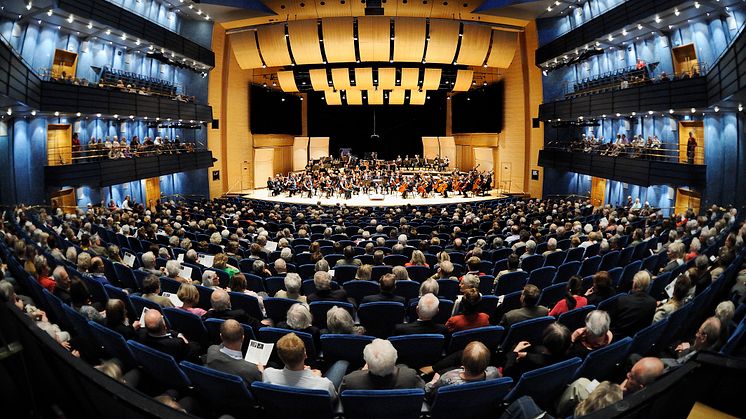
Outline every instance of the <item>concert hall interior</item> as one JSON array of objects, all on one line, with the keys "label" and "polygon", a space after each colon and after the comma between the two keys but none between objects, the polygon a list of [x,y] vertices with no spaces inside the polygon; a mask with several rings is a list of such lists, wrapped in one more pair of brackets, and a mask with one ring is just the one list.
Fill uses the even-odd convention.
[{"label": "concert hall interior", "polygon": [[[71,416],[186,417],[166,404],[202,417],[248,417],[403,418],[532,417],[525,395],[542,414],[572,417],[591,412],[561,409],[567,390],[586,400],[596,387],[620,394],[588,417],[744,417],[745,407],[732,388],[742,389],[746,348],[746,249],[746,181],[746,0],[0,0],[0,302],[0,384],[15,390],[0,395],[19,417]],[[433,333],[443,339],[431,362],[414,367],[412,381],[433,380],[414,403],[410,393],[343,393],[277,388],[230,374],[215,374],[202,365],[212,355],[243,361],[241,352],[222,346],[231,326],[204,319],[218,307],[242,307],[253,316],[232,334],[277,345],[294,309],[286,281],[263,278],[299,274],[298,299],[316,319],[304,340],[307,364],[333,378],[337,362],[326,319],[332,309],[305,300],[321,291],[346,293],[340,302],[357,329],[374,316],[359,308],[369,296],[399,297],[381,279],[398,268],[398,292],[409,286],[396,327],[418,324],[423,285],[432,277],[445,308]],[[588,338],[593,313],[604,313],[613,351],[589,343],[578,366],[548,350],[550,333],[567,319],[551,308],[563,303],[573,314],[567,342]],[[677,306],[663,327],[650,320],[632,333],[616,336],[619,300],[635,294],[639,273],[650,273],[644,291],[655,297],[655,310]],[[343,387],[353,380],[377,345],[393,345],[417,364],[423,347],[395,339],[390,330],[356,342]],[[470,289],[477,294],[491,335],[452,334],[444,325],[461,314]],[[153,325],[203,345],[198,357],[171,357],[142,343],[156,338]],[[505,322],[508,309],[531,309],[535,299],[548,305],[545,328],[525,336]],[[728,300],[736,313],[722,323],[720,340],[690,358],[676,357],[706,333],[704,323]],[[660,380],[628,390],[638,358],[672,358]],[[507,380],[508,363],[523,358],[526,342],[548,372],[546,395],[538,389],[544,378],[527,369]],[[347,291],[338,261],[347,267],[376,265],[369,289]],[[610,299],[578,307],[571,302],[593,292],[600,272],[615,272]],[[477,339],[490,349],[478,379],[465,373]],[[87,291],[75,305],[52,291],[69,278],[60,268]],[[138,376],[113,381],[99,373],[110,357]],[[112,300],[126,303],[122,329],[104,328]],[[267,370],[288,372],[290,363],[270,348]],[[499,377],[501,384],[465,392],[458,385]],[[522,283],[505,293],[497,278],[508,271]],[[468,288],[463,277],[490,276],[487,286]],[[188,311],[169,307],[168,293],[181,304],[202,300]],[[131,384],[142,376],[179,388]],[[230,289],[242,272],[248,279],[243,292]],[[316,274],[331,270],[332,285],[320,284]],[[444,252],[455,270],[441,278]],[[464,372],[435,368],[447,360]],[[237,404],[221,411],[223,394]],[[677,294],[695,273],[685,298]],[[427,274],[407,276],[422,263]],[[525,268],[526,255],[542,261]],[[553,265],[552,252],[568,252]],[[453,393],[431,387],[447,382]],[[609,264],[601,248],[617,255]],[[548,281],[534,281],[543,268]],[[533,243],[530,251],[510,244]],[[570,385],[588,377],[588,386]]]}]

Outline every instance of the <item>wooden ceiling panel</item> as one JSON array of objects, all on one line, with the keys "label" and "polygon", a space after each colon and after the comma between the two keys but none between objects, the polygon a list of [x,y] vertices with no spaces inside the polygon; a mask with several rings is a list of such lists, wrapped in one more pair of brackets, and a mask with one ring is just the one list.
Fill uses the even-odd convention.
[{"label": "wooden ceiling panel", "polygon": [[490,54],[487,61],[488,67],[508,68],[513,60],[516,51],[518,40],[517,33],[513,32],[501,31],[494,30],[492,36],[492,42],[490,50]]},{"label": "wooden ceiling panel", "polygon": [[363,90],[374,90],[373,73],[372,68],[355,68],[355,75],[356,89]]},{"label": "wooden ceiling panel", "polygon": [[421,62],[423,58],[424,54],[426,31],[426,20],[417,18],[394,17],[395,25],[394,58],[395,62]]},{"label": "wooden ceiling panel", "polygon": [[355,51],[353,27],[353,17],[341,17],[332,19],[322,19],[322,27],[324,43],[324,49],[327,61],[330,63],[355,62]]},{"label": "wooden ceiling panel", "polygon": [[473,75],[473,70],[458,70],[454,87],[453,87],[452,91],[458,92],[461,91],[468,91],[472,85]]},{"label": "wooden ceiling panel", "polygon": [[236,59],[240,67],[245,70],[248,69],[261,68],[263,64],[257,47],[256,36],[256,31],[245,31],[229,35],[230,43]]},{"label": "wooden ceiling panel", "polygon": [[377,85],[380,89],[384,89],[388,90],[396,88],[396,70],[393,68],[379,68],[378,73],[378,81]]},{"label": "wooden ceiling panel", "polygon": [[277,71],[278,80],[281,88],[284,92],[298,92],[298,89],[295,80],[293,71]]},{"label": "wooden ceiling panel", "polygon": [[352,8],[356,5],[354,1],[348,1],[343,4],[338,1],[337,2],[326,0],[314,0],[316,10],[319,16],[327,17],[331,17],[354,16]]},{"label": "wooden ceiling panel", "polygon": [[388,105],[403,105],[405,100],[405,96],[406,90],[402,89],[396,89],[388,92]]},{"label": "wooden ceiling panel", "polygon": [[428,64],[432,63],[451,64],[454,60],[458,43],[460,25],[459,21],[432,19],[429,25],[429,41],[427,47],[426,55],[425,59]]},{"label": "wooden ceiling panel", "polygon": [[438,90],[440,85],[442,69],[427,68],[424,73],[422,89],[425,90]]},{"label": "wooden ceiling panel", "polygon": [[404,68],[401,72],[400,87],[406,89],[419,89],[419,69],[415,68]]},{"label": "wooden ceiling panel", "polygon": [[329,85],[326,69],[312,69],[308,71],[310,76],[312,86],[314,90],[319,91],[329,90],[333,89]]},{"label": "wooden ceiling panel", "polygon": [[366,16],[358,18],[358,39],[360,58],[361,61],[372,62],[380,62],[389,61],[390,57],[390,18],[379,16]]},{"label": "wooden ceiling panel", "polygon": [[369,105],[384,105],[384,91],[381,89],[378,90],[370,90],[366,92],[367,100]]},{"label": "wooden ceiling panel", "polygon": [[427,91],[424,90],[420,91],[416,90],[413,90],[409,92],[410,99],[409,104],[412,105],[424,105],[426,100],[427,95]]},{"label": "wooden ceiling panel", "polygon": [[362,97],[362,91],[358,90],[350,90],[345,92],[347,104],[350,105],[361,105],[363,104]]},{"label": "wooden ceiling panel", "polygon": [[332,76],[332,80],[335,90],[346,90],[352,87],[350,82],[349,69],[347,68],[335,68],[331,70]]},{"label": "wooden ceiling panel", "polygon": [[322,58],[318,33],[318,25],[316,20],[302,20],[298,21],[288,21],[288,33],[294,60],[296,64],[322,64]]},{"label": "wooden ceiling panel", "polygon": [[285,66],[291,64],[291,60],[285,36],[285,24],[278,24],[274,25],[269,25],[258,27],[257,34],[260,50],[265,63],[269,67]]},{"label": "wooden ceiling panel", "polygon": [[324,95],[326,102],[327,105],[341,105],[342,103],[341,96],[341,92],[337,91],[325,91]]},{"label": "wooden ceiling panel", "polygon": [[476,24],[464,23],[463,28],[463,35],[456,62],[460,65],[480,66],[484,63],[490,44],[490,40],[492,29],[488,26]]}]

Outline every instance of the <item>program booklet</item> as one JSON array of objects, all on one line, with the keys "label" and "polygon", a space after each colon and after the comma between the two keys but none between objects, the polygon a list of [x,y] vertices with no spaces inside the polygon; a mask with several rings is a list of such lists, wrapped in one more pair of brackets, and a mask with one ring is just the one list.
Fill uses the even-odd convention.
[{"label": "program booklet", "polygon": [[273,350],[274,344],[270,343],[265,343],[254,340],[251,340],[248,346],[248,348],[245,356],[245,360],[252,363],[256,365],[267,365],[267,363]]}]

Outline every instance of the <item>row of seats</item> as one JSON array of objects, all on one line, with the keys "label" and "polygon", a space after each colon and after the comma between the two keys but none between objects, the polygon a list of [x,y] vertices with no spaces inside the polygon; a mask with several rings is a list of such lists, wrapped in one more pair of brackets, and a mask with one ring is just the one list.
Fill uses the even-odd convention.
[{"label": "row of seats", "polygon": [[121,79],[125,86],[129,85],[135,89],[147,89],[151,92],[171,96],[176,95],[176,86],[172,83],[165,80],[159,79],[138,74],[105,66],[102,71],[100,78],[100,83],[116,86]]},{"label": "row of seats", "polygon": [[[603,92],[609,90],[615,89],[620,87],[622,81],[626,81],[631,82],[637,78],[650,79],[647,65],[641,69],[634,65],[624,68],[618,69],[594,76],[585,78],[578,82],[573,84],[573,91],[566,96],[569,97],[575,97],[587,94]],[[656,62],[650,66],[658,65]]]}]

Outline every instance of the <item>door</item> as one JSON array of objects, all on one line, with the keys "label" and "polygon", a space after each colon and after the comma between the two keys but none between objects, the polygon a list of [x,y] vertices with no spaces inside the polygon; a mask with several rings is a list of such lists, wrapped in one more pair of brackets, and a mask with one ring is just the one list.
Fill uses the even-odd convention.
[{"label": "door", "polygon": [[704,126],[703,121],[681,121],[679,124],[679,163],[688,163],[687,152],[687,145],[689,137],[689,133],[692,133],[697,142],[697,146],[695,149],[694,164],[704,164],[704,151],[705,147]]},{"label": "door", "polygon": [[675,214],[684,214],[686,210],[691,208],[695,213],[699,213],[701,202],[701,194],[692,190],[679,188],[677,189],[675,205]]},{"label": "door", "polygon": [[66,213],[72,214],[76,213],[76,199],[75,190],[72,188],[66,188],[52,193],[50,199],[52,207],[56,208],[60,208]]},{"label": "door", "polygon": [[500,182],[499,186],[501,190],[500,193],[510,193],[511,189],[512,169],[512,162],[502,162],[500,165]]},{"label": "door", "polygon": [[672,48],[673,60],[675,74],[679,76],[686,74],[690,75],[695,71],[700,74],[696,50],[693,43],[692,43]]},{"label": "door", "polygon": [[47,165],[51,166],[71,164],[72,162],[72,134],[71,125],[67,124],[48,124],[47,129],[47,155],[48,153]]},{"label": "door", "polygon": [[602,207],[605,203],[606,178],[592,177],[591,190],[591,202],[594,207]]},{"label": "door", "polygon": [[146,179],[146,208],[153,208],[157,203],[160,198],[160,178],[156,177]]}]

